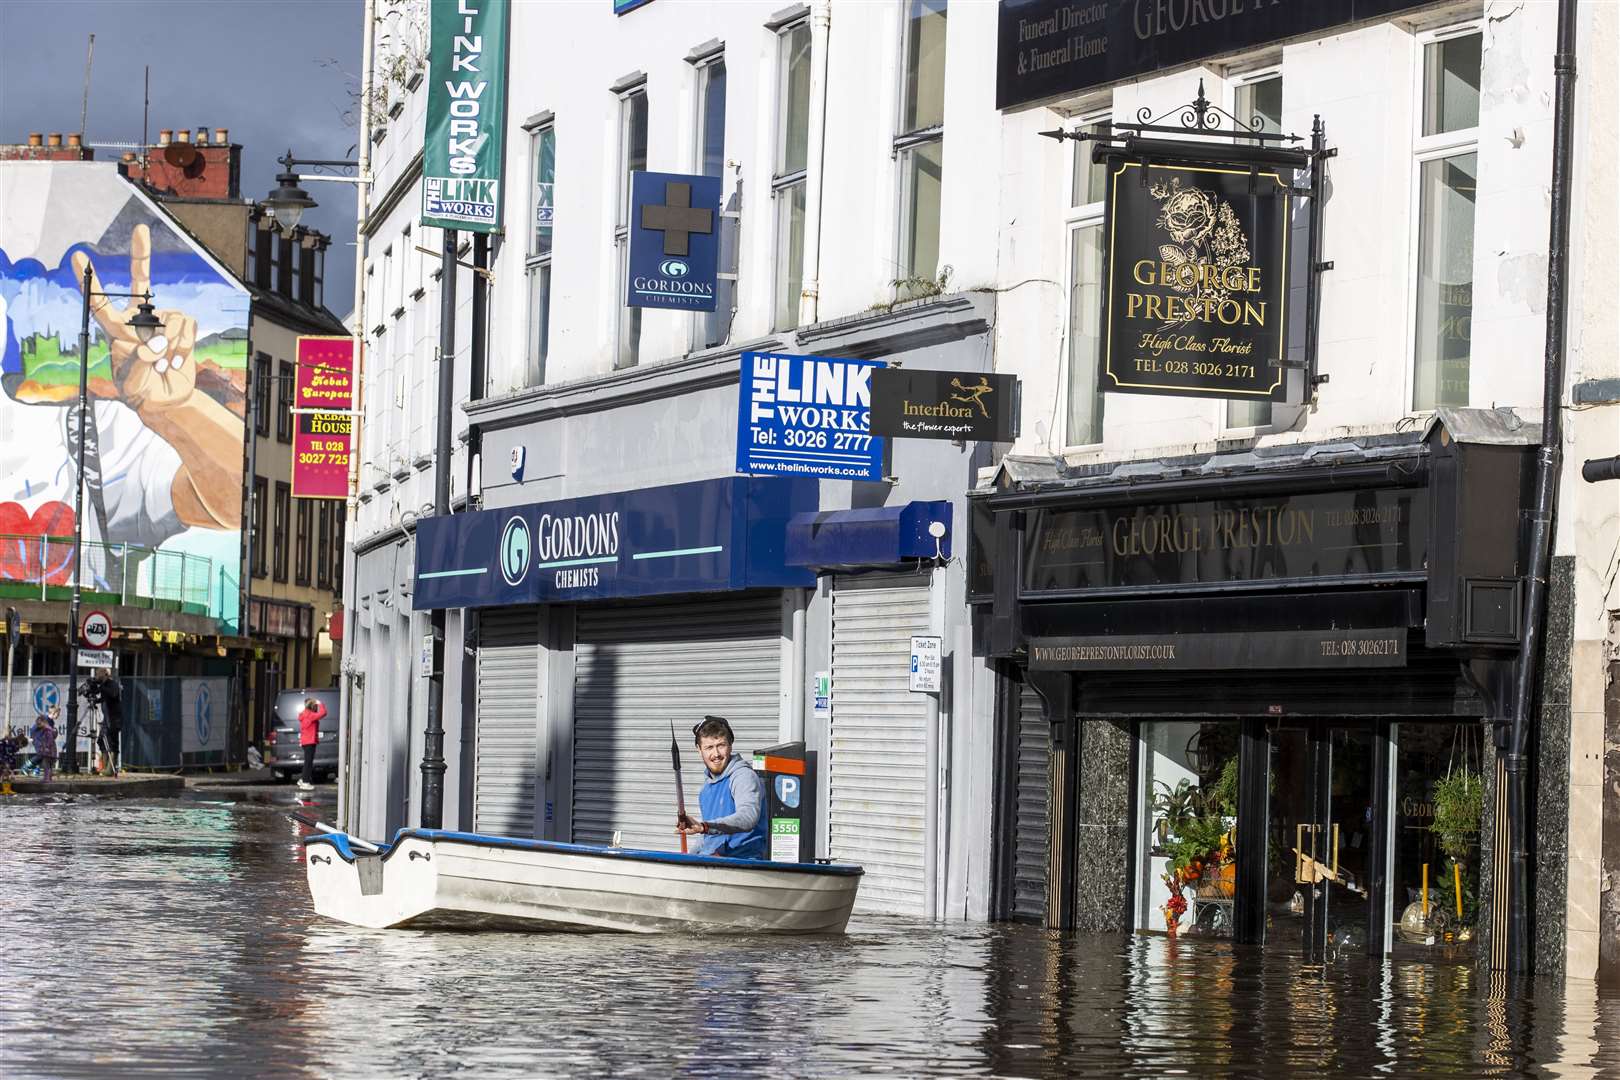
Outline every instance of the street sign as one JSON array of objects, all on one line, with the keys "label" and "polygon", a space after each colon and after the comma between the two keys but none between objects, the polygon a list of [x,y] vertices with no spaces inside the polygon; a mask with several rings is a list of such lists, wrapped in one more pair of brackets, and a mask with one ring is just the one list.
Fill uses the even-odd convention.
[{"label": "street sign", "polygon": [[716,309],[721,183],[718,177],[638,171],[632,174],[631,208],[626,306],[712,312]]},{"label": "street sign", "polygon": [[77,666],[83,668],[113,668],[115,664],[115,656],[113,651],[109,649],[88,649],[80,648],[78,652]]},{"label": "street sign", "polygon": [[939,693],[942,688],[942,638],[938,636],[911,636],[909,690],[913,692]]},{"label": "street sign", "polygon": [[84,616],[81,628],[81,641],[83,645],[96,650],[104,649],[110,642],[111,628],[110,618],[104,611],[92,610]]}]

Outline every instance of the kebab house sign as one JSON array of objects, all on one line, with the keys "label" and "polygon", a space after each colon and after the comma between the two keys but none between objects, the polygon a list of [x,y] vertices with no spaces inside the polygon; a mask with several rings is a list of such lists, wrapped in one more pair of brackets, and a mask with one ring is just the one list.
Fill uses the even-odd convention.
[{"label": "kebab house sign", "polygon": [[1290,187],[1278,168],[1183,161],[1148,162],[1111,154],[1107,160],[1109,183],[1105,225],[1107,265],[1102,311],[1103,351],[1098,387],[1105,392],[1280,401],[1285,394],[1284,365],[1287,339]]},{"label": "kebab house sign", "polygon": [[353,338],[305,336],[298,339],[294,405],[296,410],[332,410],[296,412],[293,445],[292,496],[302,498],[344,499],[348,497],[351,430]]}]

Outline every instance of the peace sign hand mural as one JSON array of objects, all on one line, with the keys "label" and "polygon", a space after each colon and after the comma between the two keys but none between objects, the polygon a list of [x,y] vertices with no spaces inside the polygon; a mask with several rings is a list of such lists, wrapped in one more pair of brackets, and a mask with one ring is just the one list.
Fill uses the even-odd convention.
[{"label": "peace sign hand mural", "polygon": [[[83,290],[88,268],[91,311],[108,342],[113,375],[123,401],[138,412],[170,409],[191,399],[196,387],[196,367],[191,356],[197,337],[197,320],[175,310],[159,308],[154,311],[164,326],[144,344],[129,323],[140,300],[133,297],[121,311],[115,307],[113,298],[95,294],[106,292],[86,252],[76,251],[71,259],[76,279]],[[151,234],[148,225],[138,223],[132,231],[129,260],[131,293],[142,294],[150,291]]]}]

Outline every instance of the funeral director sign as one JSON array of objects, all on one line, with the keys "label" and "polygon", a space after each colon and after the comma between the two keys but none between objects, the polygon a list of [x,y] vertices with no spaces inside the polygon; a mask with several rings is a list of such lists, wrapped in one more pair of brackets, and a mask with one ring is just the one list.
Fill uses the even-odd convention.
[{"label": "funeral director sign", "polygon": [[1103,361],[1099,368],[1099,387],[1102,391],[1279,401],[1284,395],[1289,246],[1289,190],[1277,169],[1257,171],[1252,187],[1249,167],[1198,163],[1143,163],[1110,155],[1105,233],[1108,265],[1102,310]]},{"label": "funeral director sign", "polygon": [[422,175],[422,224],[442,228],[494,233],[500,226],[500,195],[504,148],[505,82],[507,51],[508,0],[436,0],[431,5],[431,50]]}]

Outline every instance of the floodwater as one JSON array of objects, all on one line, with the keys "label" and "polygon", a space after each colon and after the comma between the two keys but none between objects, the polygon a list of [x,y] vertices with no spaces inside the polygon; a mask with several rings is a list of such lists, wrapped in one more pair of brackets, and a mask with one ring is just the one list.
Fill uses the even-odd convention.
[{"label": "floodwater", "polygon": [[13,797],[0,808],[0,1077],[159,1076],[830,1076],[1203,1077],[1620,1075],[1620,1000],[1599,1000],[1590,984],[1536,983],[1508,1000],[1494,999],[1469,968],[1345,960],[1319,967],[1211,942],[1062,935],[1021,928],[856,917],[845,939],[509,935],[360,931],[317,918],[307,898],[297,826],[270,806],[189,800],[118,804]]}]

